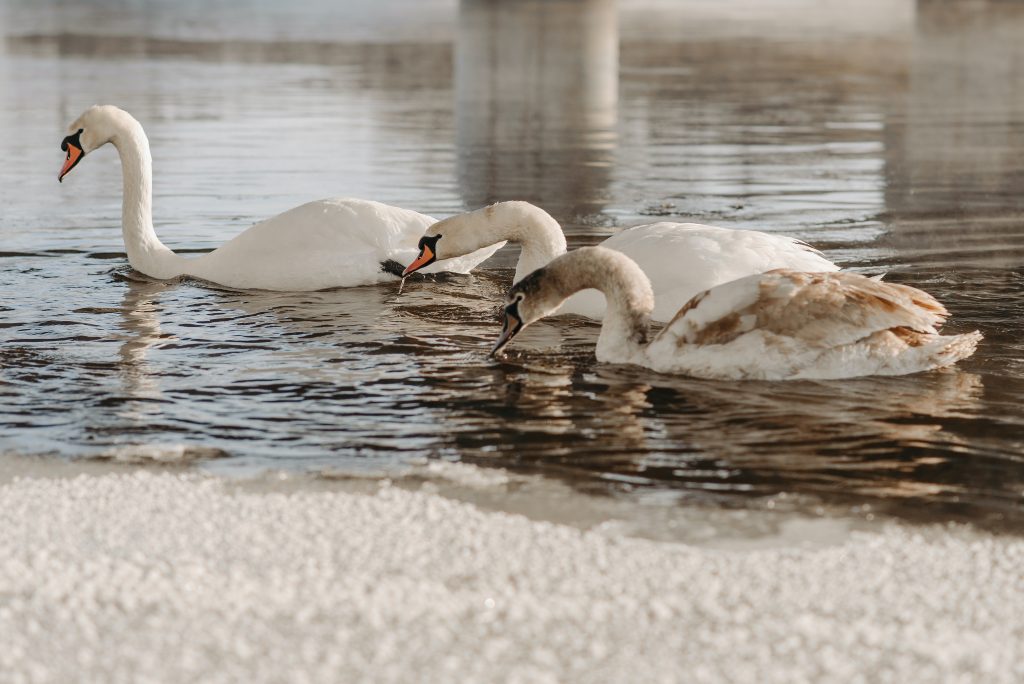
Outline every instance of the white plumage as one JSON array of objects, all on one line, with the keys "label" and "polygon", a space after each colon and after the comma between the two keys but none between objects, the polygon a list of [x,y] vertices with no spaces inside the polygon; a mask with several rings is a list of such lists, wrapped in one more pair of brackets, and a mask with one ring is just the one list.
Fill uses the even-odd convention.
[{"label": "white plumage", "polygon": [[[621,252],[636,262],[651,281],[656,301],[651,319],[661,322],[668,321],[695,295],[705,290],[742,277],[778,268],[815,272],[837,271],[838,267],[809,246],[791,237],[755,231],[731,229],[691,223],[661,222],[627,229],[605,240],[600,246]],[[603,298],[599,292],[592,290],[576,294],[561,311],[599,319],[604,309]]]},{"label": "white plumage", "polygon": [[[68,149],[68,161],[61,173],[61,179],[76,164],[79,158],[109,142],[117,148],[122,162],[123,188],[122,231],[129,262],[135,269],[154,278],[165,279],[188,275],[233,288],[293,291],[303,291],[374,284],[394,279],[396,274],[383,268],[387,262],[405,263],[415,257],[418,241],[435,219],[415,212],[371,201],[355,199],[327,199],[307,203],[252,226],[216,250],[193,259],[177,255],[157,238],[152,222],[152,165],[148,140],[140,124],[129,113],[110,105],[91,107],[68,128],[71,135],[64,143],[81,143],[81,149]],[[502,246],[498,244],[456,258],[435,263],[428,271],[467,272]]]},{"label": "white plumage", "polygon": [[[416,256],[418,239],[435,219],[416,212],[367,200],[338,198],[314,201],[292,209],[251,227],[216,250],[197,259],[182,260],[183,273],[231,287],[286,291],[303,291],[366,285],[396,280],[396,273],[382,270],[383,263],[389,261],[402,265]],[[467,273],[502,245],[495,245],[462,257],[436,262],[423,271],[429,273],[441,271]]]},{"label": "white plumage", "polygon": [[506,326],[496,350],[527,325],[558,310],[564,300],[580,289],[593,287],[601,290],[609,303],[596,351],[599,362],[638,364],[656,371],[717,379],[832,379],[874,375],[901,375],[947,366],[971,355],[982,337],[979,332],[945,336],[938,332],[948,313],[931,295],[912,287],[882,282],[858,274],[841,272],[800,272],[784,268],[744,277],[710,289],[692,298],[653,340],[647,341],[653,298],[650,282],[634,261],[611,250],[593,246],[568,253],[514,285],[506,303]]},{"label": "white plumage", "polygon": [[881,282],[852,273],[807,273],[777,270],[744,278],[717,287],[692,300],[646,349],[647,366],[655,370],[713,378],[744,379],[820,379],[880,375],[900,375],[950,365],[972,354],[981,338],[980,332],[948,336],[939,335],[939,329],[949,313],[929,294],[912,287]]}]

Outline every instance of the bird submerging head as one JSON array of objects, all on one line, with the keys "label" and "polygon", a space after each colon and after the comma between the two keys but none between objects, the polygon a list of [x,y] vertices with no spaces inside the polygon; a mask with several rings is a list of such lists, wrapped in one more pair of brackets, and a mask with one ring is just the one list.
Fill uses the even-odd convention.
[{"label": "bird submerging head", "polygon": [[944,307],[926,292],[908,286],[886,283],[854,273],[836,272],[810,273],[784,269],[748,276],[714,287],[692,298],[656,337],[650,339],[649,328],[654,299],[650,282],[636,263],[621,253],[600,247],[587,247],[565,254],[519,281],[510,289],[504,307],[503,330],[491,353],[500,353],[512,339],[533,322],[556,312],[564,300],[583,288],[596,288],[604,294],[608,304],[595,355],[600,362],[642,365],[656,371],[713,379],[835,379],[874,375],[900,375],[948,366],[971,355],[982,338],[980,332],[943,336],[938,331],[948,314]]}]

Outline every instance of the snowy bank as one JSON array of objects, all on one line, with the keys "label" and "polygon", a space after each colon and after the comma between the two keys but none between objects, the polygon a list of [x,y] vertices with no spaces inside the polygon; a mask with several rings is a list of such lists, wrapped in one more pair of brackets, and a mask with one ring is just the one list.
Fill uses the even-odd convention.
[{"label": "snowy bank", "polygon": [[207,475],[132,470],[72,477],[13,477],[0,484],[0,665],[4,681],[68,682],[553,681],[1023,681],[1024,666],[1024,540],[955,528],[886,525],[877,531],[852,533],[836,546],[729,551],[638,539],[488,511],[423,490],[387,486],[363,494],[320,486],[286,491],[252,491]]}]

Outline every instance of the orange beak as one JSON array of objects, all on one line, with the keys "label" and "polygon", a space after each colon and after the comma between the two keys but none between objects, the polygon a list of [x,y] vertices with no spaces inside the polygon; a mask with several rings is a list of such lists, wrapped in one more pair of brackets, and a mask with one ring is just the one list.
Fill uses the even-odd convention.
[{"label": "orange beak", "polygon": [[402,276],[405,277],[430,264],[435,260],[435,255],[430,246],[425,244],[422,249],[420,255],[408,266],[404,269]]},{"label": "orange beak", "polygon": [[63,177],[80,161],[84,154],[81,148],[73,144],[69,143],[67,145],[67,156],[65,161],[58,176],[58,181],[62,182]]}]

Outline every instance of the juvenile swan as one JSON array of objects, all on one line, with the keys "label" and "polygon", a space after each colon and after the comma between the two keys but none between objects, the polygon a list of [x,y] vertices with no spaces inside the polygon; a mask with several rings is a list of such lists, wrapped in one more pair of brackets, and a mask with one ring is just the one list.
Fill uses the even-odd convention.
[{"label": "juvenile swan", "polygon": [[[355,199],[327,199],[306,203],[249,228],[216,250],[196,258],[183,258],[161,243],[154,230],[152,220],[152,164],[148,140],[139,122],[117,106],[92,106],[73,122],[61,145],[67,156],[57,180],[62,180],[88,153],[111,142],[120,154],[123,179],[122,229],[128,260],[133,268],[153,278],[167,279],[188,275],[230,287],[288,291],[303,291],[373,284],[394,279],[403,264],[416,257],[418,239],[435,219],[415,212],[370,201]],[[492,245],[457,259],[438,261],[435,270],[466,273],[502,245]]]},{"label": "juvenile swan", "polygon": [[[738,278],[778,268],[790,268],[802,271],[834,271],[839,269],[811,247],[791,237],[687,223],[660,222],[625,229],[600,244],[627,255],[636,262],[651,281],[655,295],[654,320],[666,322],[692,297],[701,291]],[[431,264],[436,260],[456,257],[506,241],[520,243],[522,250],[516,269],[514,283],[566,252],[566,241],[559,223],[545,211],[527,202],[508,201],[445,219],[428,228],[419,242],[419,255],[404,271],[405,276]],[[575,314],[601,319],[605,306],[604,299],[596,291],[576,293],[561,309],[559,314]]]},{"label": "juvenile swan", "polygon": [[947,315],[946,309],[927,293],[909,286],[885,283],[850,272],[808,273],[784,269],[748,276],[710,289],[692,298],[653,340],[649,339],[649,326],[654,297],[649,280],[635,262],[617,251],[592,246],[567,253],[513,285],[506,300],[502,333],[491,353],[497,353],[526,326],[555,312],[566,298],[583,288],[595,288],[604,293],[608,306],[595,353],[599,362],[639,364],[655,371],[718,379],[834,379],[873,375],[899,375],[948,366],[972,354],[981,338],[980,332],[943,336],[937,332]]}]

